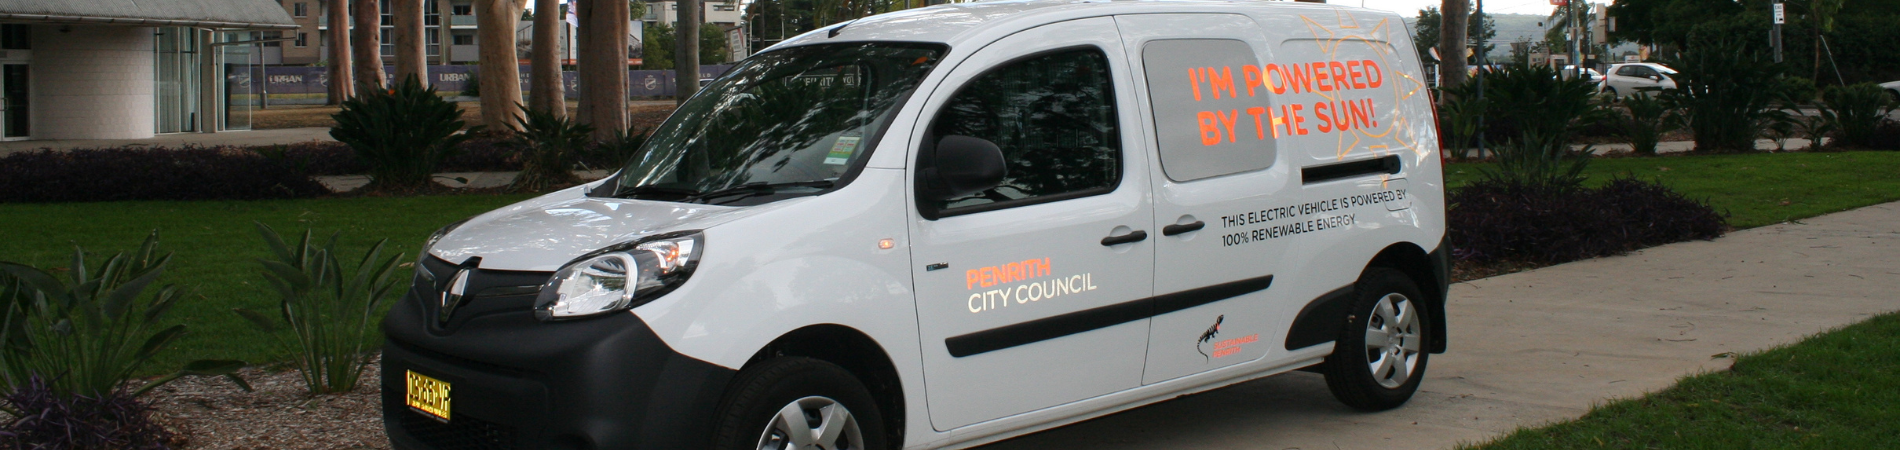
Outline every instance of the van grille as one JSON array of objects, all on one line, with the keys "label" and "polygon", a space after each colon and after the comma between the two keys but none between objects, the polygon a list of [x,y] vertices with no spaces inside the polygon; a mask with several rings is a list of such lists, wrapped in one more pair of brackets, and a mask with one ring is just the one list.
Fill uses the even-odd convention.
[{"label": "van grille", "polygon": [[405,431],[414,439],[426,445],[429,450],[509,450],[517,448],[515,428],[465,416],[458,416],[446,424],[416,413],[401,413],[401,421]]}]

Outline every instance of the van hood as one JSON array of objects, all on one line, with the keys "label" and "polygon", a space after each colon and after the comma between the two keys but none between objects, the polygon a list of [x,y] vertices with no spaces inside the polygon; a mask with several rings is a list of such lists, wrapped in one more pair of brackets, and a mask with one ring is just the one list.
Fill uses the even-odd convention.
[{"label": "van hood", "polygon": [[587,197],[584,189],[577,187],[529,200],[476,216],[447,233],[428,250],[431,255],[457,265],[472,257],[481,257],[480,268],[494,270],[535,271],[552,272],[585,253],[650,235],[675,231],[702,229],[799,201],[795,199],[750,207],[733,207],[627,199]]}]

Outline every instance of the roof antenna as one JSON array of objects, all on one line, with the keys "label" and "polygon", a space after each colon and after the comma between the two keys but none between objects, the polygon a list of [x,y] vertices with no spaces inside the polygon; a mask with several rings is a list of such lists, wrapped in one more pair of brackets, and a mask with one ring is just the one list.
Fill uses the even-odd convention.
[{"label": "roof antenna", "polygon": [[860,17],[844,23],[828,31],[828,38],[834,38],[846,27],[857,21],[863,19]]}]

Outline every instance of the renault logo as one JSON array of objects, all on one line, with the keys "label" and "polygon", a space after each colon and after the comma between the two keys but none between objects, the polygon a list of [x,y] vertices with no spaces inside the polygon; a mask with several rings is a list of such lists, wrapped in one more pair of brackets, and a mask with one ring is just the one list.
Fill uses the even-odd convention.
[{"label": "renault logo", "polygon": [[438,320],[440,324],[445,325],[449,322],[453,312],[466,298],[467,281],[469,273],[469,269],[460,269],[452,276],[447,286],[441,294],[440,303],[440,308],[438,312]]}]

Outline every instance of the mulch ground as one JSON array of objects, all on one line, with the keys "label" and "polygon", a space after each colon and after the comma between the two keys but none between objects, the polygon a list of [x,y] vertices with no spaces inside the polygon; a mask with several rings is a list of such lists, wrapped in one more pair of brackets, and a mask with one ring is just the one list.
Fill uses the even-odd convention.
[{"label": "mulch ground", "polygon": [[244,369],[240,374],[255,390],[247,393],[223,377],[184,378],[156,389],[144,399],[154,405],[159,421],[172,429],[182,442],[173,448],[219,450],[264,450],[388,449],[389,445],[383,430],[379,386],[379,357],[365,369],[355,392],[310,397],[299,374],[296,370]]}]

